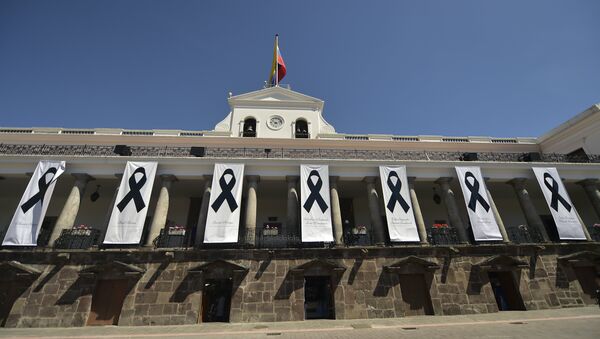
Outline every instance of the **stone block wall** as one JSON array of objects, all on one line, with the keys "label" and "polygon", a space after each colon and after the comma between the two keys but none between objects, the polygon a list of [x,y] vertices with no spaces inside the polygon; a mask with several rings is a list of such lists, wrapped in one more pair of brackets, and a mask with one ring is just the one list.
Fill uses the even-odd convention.
[{"label": "stone block wall", "polygon": [[[335,319],[406,317],[408,306],[403,300],[398,273],[383,268],[408,257],[420,258],[437,267],[424,274],[435,315],[446,315],[497,312],[498,309],[486,270],[479,264],[493,256],[506,255],[528,265],[513,270],[526,310],[581,306],[585,304],[582,289],[573,272],[568,266],[558,264],[558,256],[584,251],[600,252],[599,244],[555,244],[541,250],[527,245],[458,247],[459,253],[436,247],[371,248],[367,254],[357,249],[242,250],[183,250],[169,253],[157,250],[97,251],[0,251],[0,264],[15,260],[40,272],[34,279],[18,281],[28,286],[14,303],[5,327],[62,327],[85,326],[89,314],[96,281],[100,274],[81,274],[101,263],[120,262],[140,268],[144,272],[137,275],[128,275],[132,286],[125,298],[119,320],[119,325],[170,325],[197,324],[200,318],[204,280],[212,274],[232,274],[234,289],[231,302],[230,322],[264,322],[304,320],[304,277],[311,275],[329,275],[334,287]],[[215,258],[226,260],[211,267],[202,265],[214,262]],[[241,273],[240,267],[248,269]]]}]

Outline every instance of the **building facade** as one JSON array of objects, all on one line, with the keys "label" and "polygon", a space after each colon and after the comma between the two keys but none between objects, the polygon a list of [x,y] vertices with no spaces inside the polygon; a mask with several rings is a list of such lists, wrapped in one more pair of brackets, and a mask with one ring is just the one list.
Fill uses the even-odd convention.
[{"label": "building facade", "polygon": [[[338,133],[323,117],[323,101],[282,87],[272,87],[228,98],[231,112],[210,131],[30,128],[0,128],[0,236],[5,242],[0,251],[0,324],[7,327],[41,327],[101,325],[169,325],[222,321],[237,322],[400,317],[420,314],[443,315],[570,307],[594,304],[600,269],[600,108],[597,104],[540,138],[449,137],[436,136],[352,135]],[[149,193],[137,243],[106,244],[108,227],[128,184],[130,189],[142,180],[123,175],[127,163],[157,163]],[[47,206],[33,244],[6,243],[16,228],[14,220],[29,184],[39,161],[65,161],[65,171],[38,204]],[[237,242],[207,242],[207,231],[214,226],[211,205],[229,183],[212,179],[217,164],[244,165],[236,225]],[[306,242],[301,166],[307,165],[328,167],[326,212],[331,240]],[[393,241],[380,166],[404,167],[407,177],[404,197],[418,237],[416,241]],[[499,233],[494,241],[477,238],[478,225],[469,211],[469,200],[486,207]],[[551,210],[554,203],[566,207],[575,214],[581,237],[569,240]],[[477,167],[486,184],[472,181],[466,199],[455,167]],[[547,181],[548,193],[536,178],[533,168],[555,169],[559,180]],[[50,189],[36,179],[33,188]],[[483,189],[473,198],[474,183]]]}]

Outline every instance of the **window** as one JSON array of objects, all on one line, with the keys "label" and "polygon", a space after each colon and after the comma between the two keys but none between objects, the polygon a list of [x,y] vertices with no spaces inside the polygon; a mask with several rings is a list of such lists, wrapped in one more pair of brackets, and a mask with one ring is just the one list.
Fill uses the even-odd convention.
[{"label": "window", "polygon": [[308,128],[308,124],[306,120],[301,119],[297,119],[295,125],[295,138],[309,138]]},{"label": "window", "polygon": [[256,120],[253,118],[248,118],[244,121],[243,130],[243,137],[256,137]]}]

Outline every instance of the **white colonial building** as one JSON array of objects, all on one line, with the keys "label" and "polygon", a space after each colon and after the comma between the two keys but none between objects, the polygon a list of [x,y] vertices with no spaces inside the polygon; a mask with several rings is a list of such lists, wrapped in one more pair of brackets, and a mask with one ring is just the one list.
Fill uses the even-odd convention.
[{"label": "white colonial building", "polygon": [[[395,317],[416,314],[450,314],[561,307],[592,303],[600,255],[600,105],[595,105],[541,137],[513,138],[446,136],[355,135],[339,133],[324,119],[324,101],[279,86],[229,97],[230,113],[211,131],[36,128],[0,128],[0,237],[13,232],[11,222],[22,207],[23,195],[33,175],[37,186],[36,165],[41,161],[65,161],[65,173],[55,181],[54,192],[43,201],[47,209],[35,244],[5,243],[0,252],[0,266],[7,279],[24,279],[23,288],[11,287],[12,281],[0,278],[0,320],[5,326],[77,326],[100,324],[185,324],[207,321],[270,321],[327,318]],[[156,176],[145,176],[151,183],[139,237],[116,245],[104,244],[108,224],[127,192],[118,189],[143,185],[138,177],[122,176],[127,163],[157,163]],[[209,243],[206,229],[218,224],[209,211],[218,195],[233,191],[223,174],[213,179],[216,164],[243,165],[238,216],[232,223],[238,231],[237,242]],[[303,164],[328,169],[328,178],[321,178],[328,197],[324,220],[332,240],[303,242],[305,187],[300,177]],[[388,183],[380,174],[380,166],[405,169],[407,181],[400,197],[411,206],[409,214],[417,241],[393,241],[391,236],[396,230],[386,211],[390,199],[384,199]],[[477,237],[480,226],[469,213],[469,200],[488,206],[497,239]],[[455,167],[478,168],[485,182],[469,181],[466,200]],[[567,216],[552,215],[552,203],[565,205],[568,197],[571,227],[561,226]],[[532,168],[550,169],[559,175],[541,185]],[[106,291],[116,291],[110,301],[106,301]],[[580,237],[565,237],[574,228]]]}]

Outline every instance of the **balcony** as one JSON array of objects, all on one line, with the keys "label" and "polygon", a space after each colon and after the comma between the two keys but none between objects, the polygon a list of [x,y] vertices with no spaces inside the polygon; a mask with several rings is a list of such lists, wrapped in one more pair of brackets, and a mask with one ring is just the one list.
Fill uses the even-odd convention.
[{"label": "balcony", "polygon": [[79,228],[68,229],[63,229],[59,237],[55,242],[54,247],[58,249],[88,249],[98,244],[99,238],[101,234],[100,230],[95,229],[91,228]]},{"label": "balcony", "polygon": [[507,227],[507,231],[509,238],[512,242],[517,244],[534,243],[540,243],[544,242],[542,236],[537,229],[531,228],[525,225],[520,225],[515,227]]},{"label": "balcony", "polygon": [[451,227],[433,227],[428,229],[428,240],[431,245],[454,245],[460,243],[458,237],[457,233],[455,228]]}]

